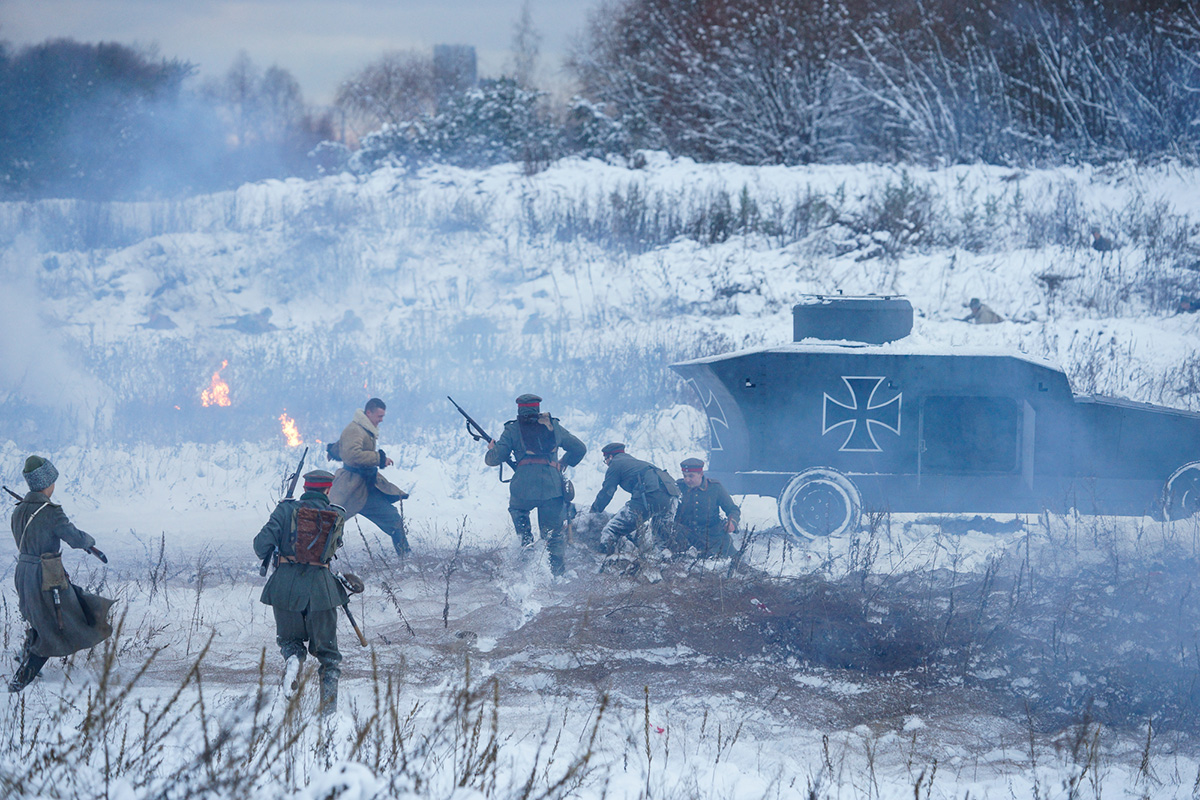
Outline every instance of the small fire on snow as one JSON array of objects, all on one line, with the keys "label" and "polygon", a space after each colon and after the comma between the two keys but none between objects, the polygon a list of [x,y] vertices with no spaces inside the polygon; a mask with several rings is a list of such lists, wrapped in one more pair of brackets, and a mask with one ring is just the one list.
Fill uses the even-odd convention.
[{"label": "small fire on snow", "polygon": [[226,407],[231,405],[229,385],[221,378],[220,373],[228,364],[228,360],[223,360],[221,367],[212,375],[210,386],[202,392],[201,399],[203,407],[217,406]]},{"label": "small fire on snow", "polygon": [[289,447],[296,447],[304,442],[298,431],[295,421],[287,414],[286,409],[278,418],[281,424],[281,430],[286,440]]}]

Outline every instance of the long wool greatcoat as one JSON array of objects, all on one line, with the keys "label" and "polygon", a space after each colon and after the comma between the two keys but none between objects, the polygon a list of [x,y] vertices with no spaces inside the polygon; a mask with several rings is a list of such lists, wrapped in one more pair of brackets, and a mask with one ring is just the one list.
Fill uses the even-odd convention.
[{"label": "long wool greatcoat", "polygon": [[341,434],[339,441],[339,451],[344,467],[337,470],[329,495],[331,502],[345,509],[347,519],[359,513],[367,502],[370,486],[376,488],[393,502],[403,499],[407,495],[378,472],[386,465],[386,454],[377,448],[378,430],[361,409],[355,411],[354,417]]},{"label": "long wool greatcoat", "polygon": [[[348,595],[329,568],[315,565],[280,562],[266,584],[260,598],[262,603],[290,611],[323,611],[336,608],[348,602]],[[281,556],[294,557],[296,553],[292,533],[293,519],[298,509],[305,506],[326,510],[342,511],[331,505],[327,496],[320,491],[305,491],[298,500],[285,500],[279,503],[267,522],[255,537],[253,544],[256,555],[260,560],[269,557],[276,549]],[[340,527],[336,532],[340,542],[341,532]]]},{"label": "long wool greatcoat", "polygon": [[21,616],[38,632],[32,650],[35,655],[49,658],[67,656],[77,651],[95,646],[113,633],[108,617],[113,600],[91,594],[73,584],[59,592],[62,625],[60,629],[55,611],[54,591],[41,589],[43,580],[41,558],[42,553],[60,553],[63,542],[73,548],[85,550],[95,545],[94,538],[71,523],[62,508],[40,492],[29,492],[17,506],[11,518],[11,528],[20,553],[15,572],[15,582]]},{"label": "long wool greatcoat", "polygon": [[[564,483],[562,471],[550,462],[558,462],[567,467],[576,466],[586,454],[586,446],[559,423],[557,419],[544,414],[529,423],[537,435],[523,435],[520,420],[508,420],[494,447],[485,452],[485,463],[489,466],[499,466],[511,455],[518,464],[510,484],[510,499],[522,503],[540,503],[563,495]],[[561,461],[557,455],[560,449],[564,451]]]}]

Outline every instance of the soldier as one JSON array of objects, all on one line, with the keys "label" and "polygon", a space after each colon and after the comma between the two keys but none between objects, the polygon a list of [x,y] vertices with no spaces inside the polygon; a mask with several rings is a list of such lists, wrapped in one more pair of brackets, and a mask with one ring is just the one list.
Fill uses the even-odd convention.
[{"label": "soldier", "polygon": [[[732,555],[733,547],[730,535],[735,529],[740,519],[740,511],[723,485],[704,476],[704,462],[697,458],[688,458],[681,462],[682,478],[677,482],[681,493],[674,520],[682,548],[695,547],[702,557],[713,558]],[[721,520],[721,511],[725,512],[725,519]]]},{"label": "soldier", "polygon": [[[489,441],[484,463],[490,466],[502,465],[512,454],[516,459],[515,473],[510,483],[509,512],[523,547],[531,547],[533,542],[530,512],[537,509],[540,537],[546,540],[552,574],[559,577],[565,570],[565,543],[562,530],[569,498],[563,470],[578,464],[586,453],[586,446],[547,413],[540,413],[541,398],[532,394],[523,394],[517,398],[517,419],[506,422],[502,434],[497,440]],[[557,457],[560,448],[565,452],[562,458]]]},{"label": "soldier", "polygon": [[362,411],[356,411],[352,420],[341,433],[337,447],[337,456],[345,465],[335,473],[332,489],[328,492],[331,502],[344,508],[347,520],[360,513],[390,536],[397,555],[405,559],[411,552],[402,517],[394,504],[405,499],[408,495],[380,474],[379,470],[395,463],[377,448],[378,427],[386,415],[386,405],[380,398],[370,398]]},{"label": "soldier", "polygon": [[993,324],[1002,322],[1003,318],[987,306],[981,303],[978,298],[971,298],[969,302],[970,313],[960,321],[970,322],[977,324]]},{"label": "soldier", "polygon": [[300,669],[306,656],[306,648],[319,662],[321,709],[326,715],[335,712],[341,656],[336,637],[337,609],[348,602],[348,594],[331,571],[330,562],[341,543],[345,518],[343,509],[331,503],[328,496],[335,475],[323,470],[313,470],[304,475],[304,491],[299,500],[286,499],[280,502],[252,542],[259,560],[278,554],[278,565],[262,590],[261,602],[272,606],[276,624],[277,642],[285,659],[284,691],[290,695],[296,688]]},{"label": "soldier", "polygon": [[640,525],[649,520],[654,528],[661,529],[663,519],[670,509],[672,501],[680,495],[679,488],[666,472],[647,462],[636,459],[625,452],[624,443],[609,443],[601,449],[607,469],[601,489],[591,507],[594,514],[603,512],[611,501],[618,486],[630,494],[630,499],[621,510],[608,521],[600,535],[601,550],[614,552],[619,538],[629,538]]},{"label": "soldier", "polygon": [[70,582],[61,561],[61,544],[65,543],[73,548],[91,551],[95,545],[95,538],[72,525],[60,505],[50,502],[59,472],[49,460],[33,455],[26,460],[22,473],[30,490],[17,506],[11,518],[11,527],[19,552],[14,578],[21,615],[28,624],[20,665],[8,685],[9,692],[19,692],[35,679],[48,658],[67,656],[77,651],[95,646],[113,633],[107,616],[114,601],[88,593]]}]

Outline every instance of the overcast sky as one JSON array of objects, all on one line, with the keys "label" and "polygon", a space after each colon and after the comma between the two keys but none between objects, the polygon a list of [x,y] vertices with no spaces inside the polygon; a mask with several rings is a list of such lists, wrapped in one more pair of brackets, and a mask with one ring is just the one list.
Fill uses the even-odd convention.
[{"label": "overcast sky", "polygon": [[[387,50],[418,48],[428,50],[435,44],[468,44],[476,47],[481,77],[498,75],[509,60],[514,27],[524,0],[0,0],[0,39],[17,45],[41,42],[49,38],[66,37],[89,42],[104,41],[157,46],[161,56],[194,62],[204,76],[223,73],[242,49],[262,68],[277,64],[294,74],[310,103],[329,103],[340,80]],[[535,26],[542,35],[541,73],[548,82],[559,69],[570,39],[581,31],[596,0],[529,0]]]}]

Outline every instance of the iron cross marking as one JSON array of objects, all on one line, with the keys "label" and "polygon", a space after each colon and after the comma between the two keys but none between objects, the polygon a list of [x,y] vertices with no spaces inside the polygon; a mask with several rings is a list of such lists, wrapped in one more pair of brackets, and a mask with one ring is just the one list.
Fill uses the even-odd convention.
[{"label": "iron cross marking", "polygon": [[824,393],[822,431],[823,436],[836,428],[849,425],[847,437],[838,451],[849,452],[882,452],[881,448],[875,438],[875,427],[900,435],[902,392],[884,402],[876,401],[876,395],[884,381],[885,377],[841,376],[850,392],[851,401],[848,405]]}]

